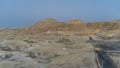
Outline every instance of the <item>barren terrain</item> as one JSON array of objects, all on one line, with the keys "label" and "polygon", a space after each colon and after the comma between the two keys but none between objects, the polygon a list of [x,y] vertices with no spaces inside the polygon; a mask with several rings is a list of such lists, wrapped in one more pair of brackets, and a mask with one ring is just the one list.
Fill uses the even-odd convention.
[{"label": "barren terrain", "polygon": [[[118,55],[120,49],[120,45],[119,41],[120,37],[119,25],[120,27],[119,21],[100,22],[96,23],[85,23],[84,21],[78,20],[72,20],[68,22],[59,22],[54,19],[50,18],[39,22],[31,26],[26,27],[22,28],[12,29],[5,28],[7,29],[0,29],[0,68],[100,68],[98,67],[104,68],[108,66],[106,61],[110,60],[113,60],[110,67],[108,68],[120,68],[119,65],[119,60],[117,59],[120,59],[119,54]],[[117,49],[117,56],[112,55],[110,55],[114,53],[107,53],[105,52],[108,51],[110,52],[110,50],[116,51]],[[102,57],[106,55],[110,57],[104,61],[100,61],[100,59],[103,60],[100,56],[103,55]],[[112,64],[116,64],[115,67],[112,67]],[[107,64],[105,64],[102,62],[105,62]],[[98,61],[97,59],[98,57]]]}]

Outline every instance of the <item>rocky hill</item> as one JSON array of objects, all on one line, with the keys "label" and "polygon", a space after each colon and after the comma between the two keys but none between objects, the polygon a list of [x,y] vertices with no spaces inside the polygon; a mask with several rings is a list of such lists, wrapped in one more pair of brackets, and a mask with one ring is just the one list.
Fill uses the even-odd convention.
[{"label": "rocky hill", "polygon": [[73,35],[87,35],[89,36],[98,34],[101,35],[99,34],[103,35],[102,34],[109,36],[112,36],[117,34],[120,33],[119,31],[120,27],[120,23],[119,23],[120,21],[119,20],[113,21],[103,22],[87,23],[81,20],[73,20],[66,22],[60,22],[54,19],[50,18],[46,19],[45,19],[41,21],[40,21],[35,24],[31,26],[22,28],[14,29],[1,29],[0,32],[0,36],[6,37],[7,36],[20,36],[25,37],[27,34],[27,36],[32,35],[47,34],[47,35],[51,34],[62,35],[72,36]]},{"label": "rocky hill", "polygon": [[47,19],[46,19],[35,24],[36,25],[31,26],[28,28],[26,29],[32,32],[40,33],[42,32],[46,34],[54,34],[69,35],[93,35],[101,32],[105,32],[106,30],[106,32],[111,31],[119,30],[119,25],[120,27],[119,21],[113,22],[112,21],[106,22],[101,22],[91,23],[87,23],[83,21],[79,20],[72,20],[64,23],[60,22],[57,21],[57,20],[51,18]]},{"label": "rocky hill", "polygon": [[[105,57],[107,56],[105,55],[103,55],[103,49],[99,49],[101,48],[105,48],[107,52],[110,49],[115,49],[120,50],[119,48],[120,48],[119,44],[120,44],[119,39],[120,41],[120,32],[119,27],[120,25],[119,20],[117,21],[100,22],[92,23],[87,23],[81,20],[73,20],[66,22],[60,22],[54,19],[50,18],[38,22],[35,24],[34,25],[22,28],[12,29],[7,29],[9,28],[4,29],[0,29],[0,68],[97,68],[96,57],[95,50],[99,53],[98,51],[102,50],[102,53],[103,58],[101,62],[103,62],[104,58],[108,60],[110,59]],[[110,53],[111,54],[107,53],[111,58],[112,56],[114,61],[120,65],[118,62],[120,61],[119,59],[119,55]],[[94,44],[96,47],[95,49],[93,46]],[[105,68],[109,68],[111,67],[107,67]],[[89,36],[93,35],[92,36],[92,37]],[[118,58],[115,57],[118,56]],[[112,38],[115,37],[117,38]],[[94,40],[93,42],[91,41]]]}]

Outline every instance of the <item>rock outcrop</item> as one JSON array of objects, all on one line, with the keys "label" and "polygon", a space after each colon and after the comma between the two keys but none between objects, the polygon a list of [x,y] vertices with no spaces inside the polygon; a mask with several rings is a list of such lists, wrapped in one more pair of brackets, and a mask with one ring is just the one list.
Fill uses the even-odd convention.
[{"label": "rock outcrop", "polygon": [[[96,58],[93,45],[90,40],[96,40],[95,45],[103,45],[104,43],[105,50],[106,48],[105,46],[110,46],[110,50],[112,48],[119,49],[119,45],[117,44],[120,44],[119,40],[120,40],[120,26],[119,20],[117,21],[102,22],[92,23],[87,23],[83,21],[79,20],[73,20],[66,22],[63,23],[51,18],[50,18],[39,22],[34,25],[27,27],[23,28],[11,29],[5,28],[7,29],[0,29],[0,68],[96,68],[98,67],[95,58]],[[112,37],[117,37],[113,39],[119,38],[119,39],[118,41],[111,42],[112,39],[109,39]],[[100,49],[96,48],[98,49],[95,48],[96,51],[100,51]],[[111,45],[115,45],[113,46],[111,48]],[[92,37],[89,36],[93,35],[92,36]],[[117,62],[119,61],[118,59]]]},{"label": "rock outcrop", "polygon": [[59,22],[54,19],[46,19],[42,21],[37,23],[37,24],[34,25],[29,28],[30,29],[35,32],[39,33],[40,32],[44,32],[46,34],[54,34],[69,35],[93,35],[99,33],[103,31],[110,31],[119,30],[119,26],[120,24],[116,22],[118,22],[119,21],[113,22],[104,22],[90,23],[85,23],[84,21],[78,20],[72,20],[68,22],[64,23]]},{"label": "rock outcrop", "polygon": [[[20,29],[12,29],[10,30],[10,29],[8,29],[6,30],[5,28],[4,30],[1,30],[1,32],[0,32],[1,34],[0,35],[4,35],[4,36],[6,35],[9,36],[7,33],[7,32],[11,31],[12,33],[10,33],[15,35],[12,35],[12,36],[16,36],[17,37],[16,35],[19,35],[19,36],[26,36],[26,35],[36,35],[36,34],[41,34],[42,33],[42,34],[56,34],[56,35],[68,35],[68,36],[73,36],[73,35],[88,35],[89,36],[89,35],[96,35],[96,34],[99,34],[103,32],[109,33],[108,32],[112,32],[112,31],[115,32],[115,31],[119,31],[120,28],[120,23],[119,23],[119,20],[118,21],[108,21],[108,22],[96,22],[96,23],[87,23],[81,20],[71,20],[71,21],[65,22],[63,23],[63,22],[60,22],[56,20],[55,19],[49,18],[42,21],[38,22],[36,24],[32,25],[33,26],[25,27],[25,28],[20,28]],[[6,34],[5,35],[1,33],[3,33],[6,32]],[[10,35],[10,39],[12,39]]]}]

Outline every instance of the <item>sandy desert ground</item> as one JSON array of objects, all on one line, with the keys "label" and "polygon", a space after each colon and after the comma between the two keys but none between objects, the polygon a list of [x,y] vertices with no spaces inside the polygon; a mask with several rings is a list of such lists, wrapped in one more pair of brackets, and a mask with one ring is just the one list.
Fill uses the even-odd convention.
[{"label": "sandy desert ground", "polygon": [[120,60],[119,62],[120,56],[120,38],[119,23],[115,22],[111,23],[112,22],[106,23],[98,23],[88,24],[78,20],[74,20],[67,23],[56,23],[56,20],[52,19],[46,19],[32,26],[23,28],[15,29],[0,29],[0,68],[120,68]]}]

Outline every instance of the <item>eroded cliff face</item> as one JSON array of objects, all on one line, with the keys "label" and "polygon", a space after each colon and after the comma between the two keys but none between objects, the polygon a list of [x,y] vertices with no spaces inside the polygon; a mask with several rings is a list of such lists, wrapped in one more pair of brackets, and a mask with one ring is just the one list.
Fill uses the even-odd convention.
[{"label": "eroded cliff face", "polygon": [[46,34],[54,34],[69,35],[93,35],[101,32],[106,31],[106,32],[119,30],[119,24],[115,22],[104,22],[90,23],[85,23],[84,21],[78,20],[70,20],[72,21],[61,23],[63,22],[59,22],[53,19],[47,19],[46,21],[46,19],[28,28],[28,30],[32,30],[30,31],[38,33],[40,32],[44,32]]},{"label": "eroded cliff face", "polygon": [[[8,33],[8,35],[10,30],[14,35],[11,36],[21,35],[19,36],[30,35],[34,35],[42,33],[45,34],[49,34],[47,35],[52,34],[66,35],[70,36],[77,35],[89,35],[87,36],[92,35],[100,34],[101,32],[101,35],[104,31],[105,35],[111,36],[114,35],[118,33],[120,28],[120,24],[119,21],[102,22],[92,23],[87,23],[83,21],[79,20],[73,20],[66,22],[60,22],[54,19],[50,18],[46,19],[35,24],[31,26],[23,28],[14,29],[8,30],[10,29],[5,30],[7,29],[1,30],[1,33],[3,30],[3,34],[4,36],[7,35],[7,33],[5,35],[4,32],[9,32]],[[2,32],[0,35],[2,36]]]}]

